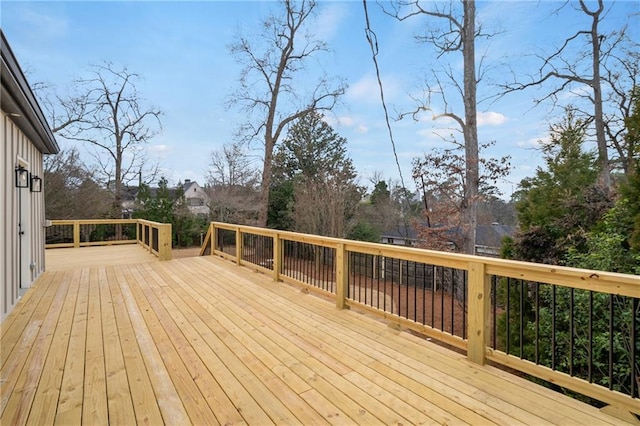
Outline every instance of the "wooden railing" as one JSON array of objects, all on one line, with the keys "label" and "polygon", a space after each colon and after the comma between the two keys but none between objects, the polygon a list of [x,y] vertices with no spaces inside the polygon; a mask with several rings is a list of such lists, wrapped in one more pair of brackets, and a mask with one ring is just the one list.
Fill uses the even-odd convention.
[{"label": "wooden railing", "polygon": [[90,219],[88,220],[52,220],[48,221],[45,232],[46,236],[45,248],[82,247],[127,244],[139,244],[162,260],[171,260],[172,237],[171,224],[166,224],[139,219]]},{"label": "wooden railing", "polygon": [[[411,329],[465,351],[469,360],[481,364],[491,361],[596,399],[628,412],[640,413],[640,401],[638,397],[640,345],[640,277],[636,276],[441,252],[405,247],[354,241],[237,225],[212,222],[201,252],[222,257],[271,275],[274,279],[303,286],[307,290],[331,296],[339,309],[354,307],[382,317],[392,325]],[[555,359],[546,366],[539,354],[545,342],[539,329],[541,313],[550,308],[540,303],[540,286],[548,286],[553,295],[553,323],[562,304],[556,300],[556,289],[570,289],[571,329],[579,315],[594,316],[593,297],[601,295],[611,299],[611,317],[615,316],[613,302],[627,309],[621,317],[630,318],[630,323],[610,325],[607,336],[594,336],[590,321],[589,338],[609,339],[613,348],[614,338],[631,343],[625,359],[616,360],[610,355],[609,371],[623,367],[630,370],[629,380],[621,385],[613,384],[610,376],[608,386],[596,382],[589,365],[589,377],[580,377],[570,367],[566,372]],[[525,317],[532,312],[535,319],[535,356],[527,357],[523,349],[525,337]],[[585,292],[592,300],[586,313],[580,313],[574,305],[574,293]],[[569,338],[573,357],[575,340],[573,332]],[[519,328],[508,324],[519,315]],[[520,311],[514,311],[515,297],[520,303]],[[556,335],[552,332],[554,336],[551,345],[555,356]],[[536,305],[525,311],[525,302]],[[588,361],[594,365],[592,350]]]}]

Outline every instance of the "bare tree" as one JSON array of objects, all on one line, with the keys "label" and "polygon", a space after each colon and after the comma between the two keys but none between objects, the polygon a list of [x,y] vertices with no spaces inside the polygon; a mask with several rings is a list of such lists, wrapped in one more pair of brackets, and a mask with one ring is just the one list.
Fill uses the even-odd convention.
[{"label": "bare tree", "polygon": [[211,186],[245,186],[254,187],[258,185],[259,181],[259,171],[255,168],[251,159],[240,143],[235,142],[230,144],[225,144],[221,149],[215,150],[211,153],[210,164],[210,168],[207,173],[207,183]]},{"label": "bare tree", "polygon": [[233,223],[250,224],[255,224],[255,209],[259,196],[258,190],[260,173],[247,153],[239,143],[232,143],[223,146],[221,149],[213,151],[211,155],[210,168],[207,173],[207,191],[211,199],[209,206],[211,213],[216,220]]},{"label": "bare tree", "polygon": [[[578,10],[588,16],[590,23],[589,28],[582,29],[565,39],[559,48],[549,55],[539,57],[541,64],[536,75],[530,76],[529,81],[525,82],[516,80],[503,86],[506,93],[541,85],[549,80],[558,82],[549,93],[536,101],[537,104],[550,99],[556,105],[558,95],[564,91],[575,86],[587,86],[591,92],[581,96],[594,106],[592,116],[598,150],[598,161],[600,169],[599,183],[607,190],[611,187],[610,165],[607,140],[604,108],[603,83],[605,77],[602,73],[607,60],[615,51],[625,36],[626,27],[606,35],[601,32],[599,25],[607,16],[603,0],[598,0],[596,5],[590,5],[584,0],[579,0],[579,6]],[[579,49],[581,40],[586,40],[586,48]],[[577,57],[570,54],[573,48],[579,52]]]},{"label": "bare tree", "polygon": [[281,0],[282,15],[271,15],[262,22],[262,33],[254,42],[242,36],[231,47],[231,51],[244,66],[240,79],[240,87],[230,100],[230,104],[239,106],[249,115],[249,119],[240,132],[249,139],[262,139],[264,144],[264,154],[262,170],[259,223],[266,227],[273,152],[283,130],[293,121],[312,111],[330,110],[345,91],[345,87],[343,83],[334,84],[323,75],[306,94],[301,81],[298,86],[294,86],[296,76],[309,76],[302,73],[306,63],[313,57],[327,49],[326,43],[316,39],[308,32],[304,32],[316,6],[316,2],[311,0],[295,1]]},{"label": "bare tree", "polygon": [[109,210],[110,195],[93,179],[93,172],[84,165],[80,159],[77,148],[73,148],[54,155],[46,156],[44,160],[44,178],[46,183],[44,187],[45,205],[45,214],[47,218],[53,219],[102,218]]},{"label": "bare tree", "polygon": [[[476,15],[475,0],[461,0],[461,11],[452,2],[447,5],[436,2],[423,2],[419,0],[401,0],[394,3],[394,9],[388,13],[401,21],[417,16],[426,16],[431,24],[425,35],[416,37],[419,41],[428,43],[435,47],[440,57],[450,53],[461,53],[463,62],[462,85],[450,65],[442,71],[462,100],[464,107],[464,116],[460,115],[450,110],[444,91],[445,85],[437,73],[433,74],[436,90],[428,84],[426,99],[422,100],[414,114],[414,118],[419,111],[429,111],[433,113],[432,119],[450,118],[460,127],[464,140],[464,183],[464,195],[460,206],[465,230],[462,244],[464,253],[474,253],[474,248],[477,223],[477,212],[479,189],[479,161],[477,123],[477,98],[476,94],[478,81],[476,77],[475,43],[476,37],[481,36],[480,31],[476,29]],[[437,114],[431,107],[431,96],[439,90],[446,109]]]},{"label": "bare tree", "polygon": [[[413,177],[417,187],[422,189],[423,199],[425,203],[424,216],[424,221],[415,223],[416,228],[425,246],[432,249],[441,250],[466,251],[465,243],[466,228],[468,224],[463,216],[467,181],[466,176],[466,157],[460,153],[464,148],[460,145],[454,148],[435,150],[413,160]],[[504,156],[500,158],[479,157],[479,201],[487,201],[501,194],[496,186],[497,181],[508,175],[511,169],[510,156]],[[480,151],[489,148],[493,143],[480,144]],[[475,252],[475,240],[473,240],[473,250],[470,254]]]},{"label": "bare tree", "polygon": [[117,68],[109,62],[91,68],[91,77],[78,79],[75,82],[79,95],[72,95],[61,99],[59,106],[64,112],[54,115],[54,126],[59,135],[68,140],[83,142],[94,148],[93,154],[100,174],[113,194],[112,215],[119,218],[122,213],[123,188],[126,183],[138,178],[145,170],[153,179],[157,170],[156,166],[149,167],[143,146],[157,133],[161,125],[160,120],[161,112],[155,108],[144,106],[142,98],[136,89],[136,82],[140,77],[124,68]]},{"label": "bare tree", "polygon": [[640,147],[635,140],[626,137],[627,131],[625,123],[633,113],[633,106],[637,103],[637,98],[640,94],[640,43],[629,41],[631,46],[621,49],[620,53],[612,54],[610,63],[604,65],[605,72],[602,77],[611,89],[607,101],[612,104],[611,113],[605,113],[604,127],[614,153],[611,159],[611,170],[620,170],[627,175],[633,173],[634,162],[640,155]]}]

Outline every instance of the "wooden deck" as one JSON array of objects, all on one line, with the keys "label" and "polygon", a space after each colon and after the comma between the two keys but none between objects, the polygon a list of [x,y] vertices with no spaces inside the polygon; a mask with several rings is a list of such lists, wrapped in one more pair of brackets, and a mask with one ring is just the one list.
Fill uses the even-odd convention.
[{"label": "wooden deck", "polygon": [[136,263],[104,263],[106,256],[80,266],[78,253],[92,249],[56,249],[48,259],[48,270],[1,325],[0,425],[39,424],[225,424],[305,424],[507,424],[622,424],[596,409],[492,367],[472,364],[465,357],[354,311],[336,309],[333,303],[215,257],[204,257]]}]

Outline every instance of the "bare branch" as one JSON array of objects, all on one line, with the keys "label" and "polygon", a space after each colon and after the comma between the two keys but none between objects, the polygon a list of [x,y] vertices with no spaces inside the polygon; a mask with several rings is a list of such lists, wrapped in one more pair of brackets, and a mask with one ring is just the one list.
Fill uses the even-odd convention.
[{"label": "bare branch", "polygon": [[282,14],[269,16],[262,23],[263,32],[258,38],[264,42],[262,50],[259,43],[252,43],[246,38],[240,37],[239,42],[230,46],[230,50],[244,66],[239,82],[239,89],[228,99],[227,106],[237,106],[248,113],[248,120],[239,130],[245,140],[251,140],[259,137],[263,140],[265,152],[262,171],[260,213],[259,222],[263,227],[266,223],[273,151],[283,131],[295,120],[313,111],[328,110],[332,109],[340,96],[344,94],[346,87],[342,82],[337,82],[333,88],[325,77],[319,78],[314,88],[305,94],[293,86],[306,61],[327,50],[326,44],[307,33],[303,33],[315,12],[316,2],[311,0],[295,2],[290,0],[281,0]]}]

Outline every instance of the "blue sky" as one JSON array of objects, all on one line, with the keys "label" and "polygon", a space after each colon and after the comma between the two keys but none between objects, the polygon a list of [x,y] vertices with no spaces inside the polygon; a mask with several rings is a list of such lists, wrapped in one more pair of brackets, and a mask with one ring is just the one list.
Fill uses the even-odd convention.
[{"label": "blue sky", "polygon": [[[83,75],[90,64],[111,61],[143,76],[137,87],[147,102],[163,111],[163,128],[148,147],[149,155],[159,161],[165,175],[173,184],[186,178],[204,183],[211,152],[231,140],[244,115],[237,111],[225,109],[225,101],[236,87],[240,68],[227,49],[239,32],[250,34],[278,3],[272,2],[229,1],[171,2],[166,1],[106,2],[84,1],[59,2],[3,1],[0,5],[1,26],[30,82],[47,82],[63,93],[74,78]],[[339,134],[347,139],[349,152],[364,184],[378,170],[388,179],[399,179],[384,121],[370,49],[365,39],[362,1],[353,1],[321,1],[313,27],[317,36],[327,42],[332,51],[319,57],[313,65],[345,80],[349,87],[340,105],[327,120]],[[529,54],[550,52],[578,29],[589,29],[589,20],[569,6],[557,12],[560,1],[478,1],[478,18],[487,32],[496,33],[491,39],[478,41],[476,58],[484,57],[490,69],[479,90],[479,99],[496,92],[495,84],[500,82],[510,68],[519,73],[527,72],[535,62]],[[497,141],[490,155],[512,155],[513,174],[499,185],[507,199],[521,179],[532,174],[541,161],[541,154],[533,148],[548,137],[548,125],[559,120],[561,113],[545,105],[534,108],[533,99],[542,92],[534,89],[504,97],[493,103],[485,102],[479,106],[479,141]],[[462,66],[460,55],[438,59],[428,45],[417,44],[413,38],[426,26],[424,17],[398,22],[383,14],[379,6],[371,0],[368,5],[372,27],[380,44],[379,63],[387,102],[393,117],[414,107],[411,97],[421,96],[430,68],[443,66],[445,59],[457,71]],[[436,121],[423,117],[418,121],[407,119],[391,122],[406,185],[411,188],[411,159],[432,148],[444,146],[438,134],[447,135],[452,122]],[[609,10],[603,29],[619,28],[633,18],[637,24],[630,27],[632,38],[640,41],[639,1],[620,1],[606,6]],[[451,93],[447,99],[460,116],[459,100]],[[574,95],[567,93],[562,102],[571,102]],[[254,147],[257,159],[261,147],[257,143]],[[442,102],[435,102],[434,108],[442,108]]]}]

